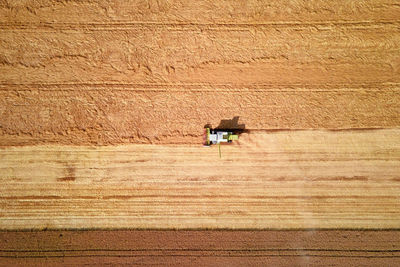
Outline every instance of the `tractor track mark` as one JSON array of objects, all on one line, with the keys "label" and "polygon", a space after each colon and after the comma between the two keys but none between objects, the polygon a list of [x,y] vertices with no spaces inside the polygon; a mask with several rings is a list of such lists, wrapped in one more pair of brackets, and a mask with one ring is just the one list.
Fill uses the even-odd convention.
[{"label": "tractor track mark", "polygon": [[48,91],[99,91],[103,90],[122,91],[157,92],[296,92],[300,91],[315,92],[368,91],[396,91],[400,89],[400,83],[393,82],[347,83],[315,83],[311,84],[291,83],[268,84],[262,83],[251,84],[219,83],[158,83],[154,82],[144,83],[117,83],[113,82],[95,83],[84,82],[54,83],[6,83],[0,83],[0,91],[31,91],[35,90]]},{"label": "tractor track mark", "polygon": [[80,31],[84,30],[91,31],[117,31],[132,30],[155,29],[182,30],[188,31],[195,30],[233,30],[246,30],[250,28],[289,28],[304,29],[312,27],[322,30],[326,30],[333,27],[338,28],[350,28],[363,29],[392,26],[396,28],[400,27],[400,20],[392,20],[390,21],[332,21],[310,22],[292,22],[288,21],[282,22],[258,23],[203,23],[157,22],[123,22],[101,23],[51,23],[47,22],[37,23],[0,23],[0,30],[53,30],[57,31],[70,30],[75,30]]}]

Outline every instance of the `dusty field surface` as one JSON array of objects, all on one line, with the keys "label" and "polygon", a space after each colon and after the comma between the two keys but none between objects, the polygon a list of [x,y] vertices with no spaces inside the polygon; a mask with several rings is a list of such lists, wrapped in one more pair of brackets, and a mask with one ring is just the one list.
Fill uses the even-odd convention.
[{"label": "dusty field surface", "polygon": [[[1,230],[84,228],[143,228],[166,229],[176,228],[283,229],[287,231],[225,232],[173,232],[173,237],[158,236],[161,232],[1,232],[0,265],[18,264],[22,265],[59,264],[149,264],[222,265],[393,265],[399,260],[400,190],[400,4],[394,0],[352,0],[198,1],[192,0],[172,1],[140,0],[18,1],[0,0],[0,226]],[[247,131],[234,146],[223,146],[221,159],[216,148],[200,147],[203,126],[208,123],[217,126],[220,122],[237,116]],[[292,231],[310,229],[385,229],[389,231],[322,232]],[[143,243],[117,243],[125,238],[121,234]]]},{"label": "dusty field surface", "polygon": [[53,266],[102,264],[100,265],[126,265],[213,266],[263,266],[267,265],[282,266],[374,266],[378,265],[395,266],[400,264],[400,235],[398,231],[317,231],[309,230],[307,231],[56,231],[34,232],[0,232],[0,262],[4,265],[25,265],[45,264]]}]

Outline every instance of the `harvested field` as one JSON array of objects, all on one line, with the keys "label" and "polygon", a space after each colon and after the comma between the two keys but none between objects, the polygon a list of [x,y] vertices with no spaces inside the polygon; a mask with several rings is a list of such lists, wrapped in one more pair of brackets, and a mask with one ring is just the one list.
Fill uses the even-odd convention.
[{"label": "harvested field", "polygon": [[[400,220],[400,6],[395,0],[275,1],[141,1],[137,0],[121,1],[4,1],[0,2],[0,225],[2,241],[9,239],[16,244],[25,236],[32,239],[31,233],[18,230],[34,230],[48,238],[40,229],[69,229],[68,235],[74,235],[73,229],[224,229],[255,229],[252,233],[265,240],[274,228],[295,239],[307,233],[306,229],[317,229],[316,241],[325,228],[331,236],[345,229],[356,230],[340,252],[335,245],[327,250],[320,243],[311,249],[319,256],[303,263],[292,256],[267,262],[268,253],[242,250],[237,253],[257,253],[257,261],[240,260],[231,252],[222,251],[219,258],[201,258],[200,264],[313,264],[356,264],[355,257],[365,260],[366,265],[385,264],[398,258],[397,238]],[[221,158],[217,147],[205,148],[201,146],[203,128],[207,123],[215,127],[224,121],[229,124],[236,118],[246,129],[235,144],[221,147]],[[31,255],[28,244],[21,253],[2,243],[0,259],[9,259],[12,264],[40,264],[48,255],[44,246]],[[386,230],[373,232],[368,246],[358,251],[355,236],[365,234],[364,229]],[[65,264],[97,262],[76,257],[65,254]],[[305,244],[288,253],[311,255],[308,238]],[[185,265],[193,264],[193,254],[182,255]],[[393,249],[381,249],[375,241],[393,245]],[[135,256],[126,258],[121,263],[133,263]],[[251,232],[238,231],[229,233],[246,236]],[[199,231],[198,235],[213,235],[215,232]],[[337,256],[319,258],[324,253]],[[91,239],[103,233],[94,231]],[[47,264],[62,264],[57,259]],[[156,233],[144,230],[150,237]]]},{"label": "harvested field", "polygon": [[3,149],[0,153],[2,178],[1,201],[6,205],[0,225],[1,229],[86,228],[173,228],[292,229],[312,228],[321,229],[351,228],[355,229],[376,228],[400,228],[400,130],[362,131],[290,131],[242,134],[239,144],[221,147],[221,159],[217,147],[205,148],[200,145],[133,145],[97,147],[53,146],[28,146]]}]

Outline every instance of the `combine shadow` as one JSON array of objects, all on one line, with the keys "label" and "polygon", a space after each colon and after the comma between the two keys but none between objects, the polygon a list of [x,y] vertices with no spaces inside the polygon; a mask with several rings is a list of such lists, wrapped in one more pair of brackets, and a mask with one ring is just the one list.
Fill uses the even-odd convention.
[{"label": "combine shadow", "polygon": [[249,132],[245,129],[245,124],[239,124],[239,116],[236,116],[231,119],[227,119],[221,120],[218,126],[214,128],[213,128],[211,124],[207,124],[203,127],[206,128],[210,128],[215,130],[226,131],[230,131],[234,133],[239,135],[245,132]]}]

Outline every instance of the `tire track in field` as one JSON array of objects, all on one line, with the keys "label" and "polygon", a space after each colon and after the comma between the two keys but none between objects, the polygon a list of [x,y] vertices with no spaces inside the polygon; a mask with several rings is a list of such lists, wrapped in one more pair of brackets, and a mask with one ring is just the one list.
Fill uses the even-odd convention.
[{"label": "tire track in field", "polygon": [[396,91],[400,89],[400,83],[383,83],[379,82],[373,83],[318,83],[307,84],[295,83],[281,83],[277,84],[269,83],[247,83],[242,84],[228,83],[158,83],[154,82],[144,83],[129,83],[107,82],[88,82],[46,83],[5,83],[0,83],[0,91],[30,91],[34,90],[51,91],[96,91],[101,90],[124,91],[157,92],[247,92],[290,92],[305,91],[310,92],[363,91]]},{"label": "tire track in field", "polygon": [[235,23],[231,22],[219,23],[199,23],[169,22],[126,22],[128,21],[120,22],[98,23],[91,22],[81,23],[53,23],[49,22],[37,23],[0,23],[0,30],[54,30],[58,31],[67,30],[71,30],[106,31],[112,31],[140,29],[156,29],[183,30],[189,31],[196,30],[241,30],[271,28],[287,28],[304,29],[312,27],[321,30],[326,30],[334,28],[367,29],[374,28],[391,27],[400,28],[400,20],[390,20],[388,21],[331,21],[309,22],[296,22],[292,21],[263,23]]},{"label": "tire track in field", "polygon": [[85,258],[98,257],[138,257],[142,256],[151,257],[163,256],[174,257],[262,257],[268,257],[275,256],[286,257],[290,256],[301,257],[307,256],[312,257],[337,257],[382,258],[400,258],[400,250],[363,250],[327,249],[299,249],[230,249],[226,250],[222,249],[140,249],[122,249],[118,250],[106,249],[63,250],[0,250],[0,258],[38,258],[81,257]]}]

